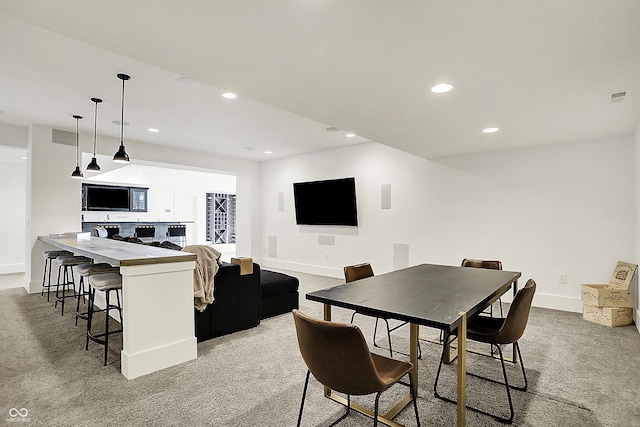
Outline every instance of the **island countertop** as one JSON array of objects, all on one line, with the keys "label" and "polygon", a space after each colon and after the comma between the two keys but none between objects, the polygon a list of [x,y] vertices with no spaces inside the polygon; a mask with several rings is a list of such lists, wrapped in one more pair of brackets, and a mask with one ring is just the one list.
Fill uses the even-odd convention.
[{"label": "island countertop", "polygon": [[93,236],[81,237],[64,237],[39,236],[38,239],[45,243],[83,255],[93,258],[97,258],[116,266],[127,266],[157,264],[193,261],[196,261],[196,255],[189,253],[140,244],[132,243]]}]

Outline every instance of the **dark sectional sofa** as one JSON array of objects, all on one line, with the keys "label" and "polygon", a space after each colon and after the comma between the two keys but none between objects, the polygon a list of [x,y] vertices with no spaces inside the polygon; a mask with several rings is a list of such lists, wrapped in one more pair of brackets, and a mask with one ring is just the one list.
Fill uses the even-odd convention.
[{"label": "dark sectional sofa", "polygon": [[222,262],[214,280],[214,300],[202,313],[194,309],[196,338],[198,342],[254,327],[260,324],[261,319],[289,312],[298,306],[298,279],[284,274],[260,269],[259,264],[253,263],[253,274],[240,275],[240,265]]},{"label": "dark sectional sofa", "polygon": [[[195,332],[198,342],[258,326],[261,320],[291,311],[299,307],[298,279],[284,274],[261,269],[258,264],[253,263],[253,274],[240,275],[240,265],[220,262],[220,267],[214,279],[214,300],[202,313],[194,308]],[[169,241],[145,243],[136,238],[114,235],[106,237],[129,242],[154,246],[180,251],[182,247]]]},{"label": "dark sectional sofa", "polygon": [[297,278],[280,273],[266,270],[262,270],[260,282],[261,286],[261,318],[264,319],[291,311],[299,308],[299,294],[298,292],[299,282]]}]

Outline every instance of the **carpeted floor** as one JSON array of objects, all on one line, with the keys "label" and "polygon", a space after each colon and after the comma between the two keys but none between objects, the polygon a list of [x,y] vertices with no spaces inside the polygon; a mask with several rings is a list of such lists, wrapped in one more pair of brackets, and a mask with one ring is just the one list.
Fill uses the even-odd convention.
[{"label": "carpeted floor", "polygon": [[[84,350],[84,322],[76,328],[72,315],[60,316],[60,312],[38,294],[28,295],[23,288],[0,290],[0,423],[15,426],[17,422],[27,422],[32,426],[295,426],[306,370],[298,350],[292,318],[288,314],[265,320],[256,328],[198,344],[197,360],[129,381],[120,374],[121,339],[116,339],[110,349],[108,366],[102,366],[102,347],[91,342],[89,351]],[[579,314],[533,308],[527,330],[520,342],[529,381],[528,392],[513,391],[516,426],[640,426],[640,336],[634,326],[612,329],[583,321]],[[422,426],[455,426],[455,406],[434,398],[432,389],[439,357],[439,346],[422,342],[423,358],[419,361],[420,391],[418,404]],[[322,387],[314,379],[310,384],[302,426],[327,426],[342,414],[343,407],[322,397]],[[507,416],[508,409],[504,387],[468,376],[468,404]],[[302,311],[321,318],[322,306],[304,299],[304,293],[341,283],[338,279],[288,272],[300,278],[301,286],[300,304]],[[468,370],[501,379],[500,362],[482,356],[468,355]],[[455,396],[455,364],[444,367],[439,389],[442,394]],[[467,410],[467,426],[489,426],[502,425],[484,415]],[[394,349],[408,351],[408,330],[406,326],[393,333]],[[372,425],[371,420],[353,413],[338,425],[347,427]],[[407,389],[398,385],[382,395],[382,411]],[[356,322],[371,341],[374,320],[358,315]],[[410,426],[416,425],[413,411],[405,409],[395,420]],[[348,321],[352,312],[334,308],[334,320]],[[509,379],[519,381],[519,367],[507,364]],[[423,328],[420,336],[437,335],[435,331]],[[373,397],[357,398],[362,404],[372,404]],[[386,355],[386,350],[373,349]]]}]

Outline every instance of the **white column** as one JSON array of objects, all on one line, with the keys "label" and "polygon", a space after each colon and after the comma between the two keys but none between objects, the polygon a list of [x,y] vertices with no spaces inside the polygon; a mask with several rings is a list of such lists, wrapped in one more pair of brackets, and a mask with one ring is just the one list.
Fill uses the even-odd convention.
[{"label": "white column", "polygon": [[[44,262],[41,251],[48,249],[43,243],[36,240],[38,236],[56,232],[81,231],[81,180],[69,178],[76,165],[75,146],[52,143],[52,128],[34,124],[29,127],[28,136],[26,179],[26,230],[25,282],[24,287],[30,293],[40,292]],[[70,116],[70,125],[73,125],[73,120]]]}]

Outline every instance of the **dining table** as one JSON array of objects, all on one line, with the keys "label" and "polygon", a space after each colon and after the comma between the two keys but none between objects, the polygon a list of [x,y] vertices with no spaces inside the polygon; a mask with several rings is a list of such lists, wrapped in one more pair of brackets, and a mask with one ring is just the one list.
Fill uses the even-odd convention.
[{"label": "dining table", "polygon": [[[517,293],[519,272],[430,264],[421,264],[312,292],[306,294],[306,299],[324,304],[324,319],[331,322],[332,306],[350,309],[372,316],[409,322],[410,360],[413,365],[414,391],[418,396],[418,343],[420,326],[439,329],[448,334],[456,334],[458,338],[457,353],[457,426],[466,426],[466,399],[465,395],[466,373],[466,343],[467,321],[489,306],[510,289]],[[407,394],[386,413],[377,417],[379,421],[390,426],[401,426],[392,419],[411,401],[411,393]],[[325,396],[346,405],[348,401],[325,387]],[[351,408],[373,418],[373,412],[351,401]]]}]

